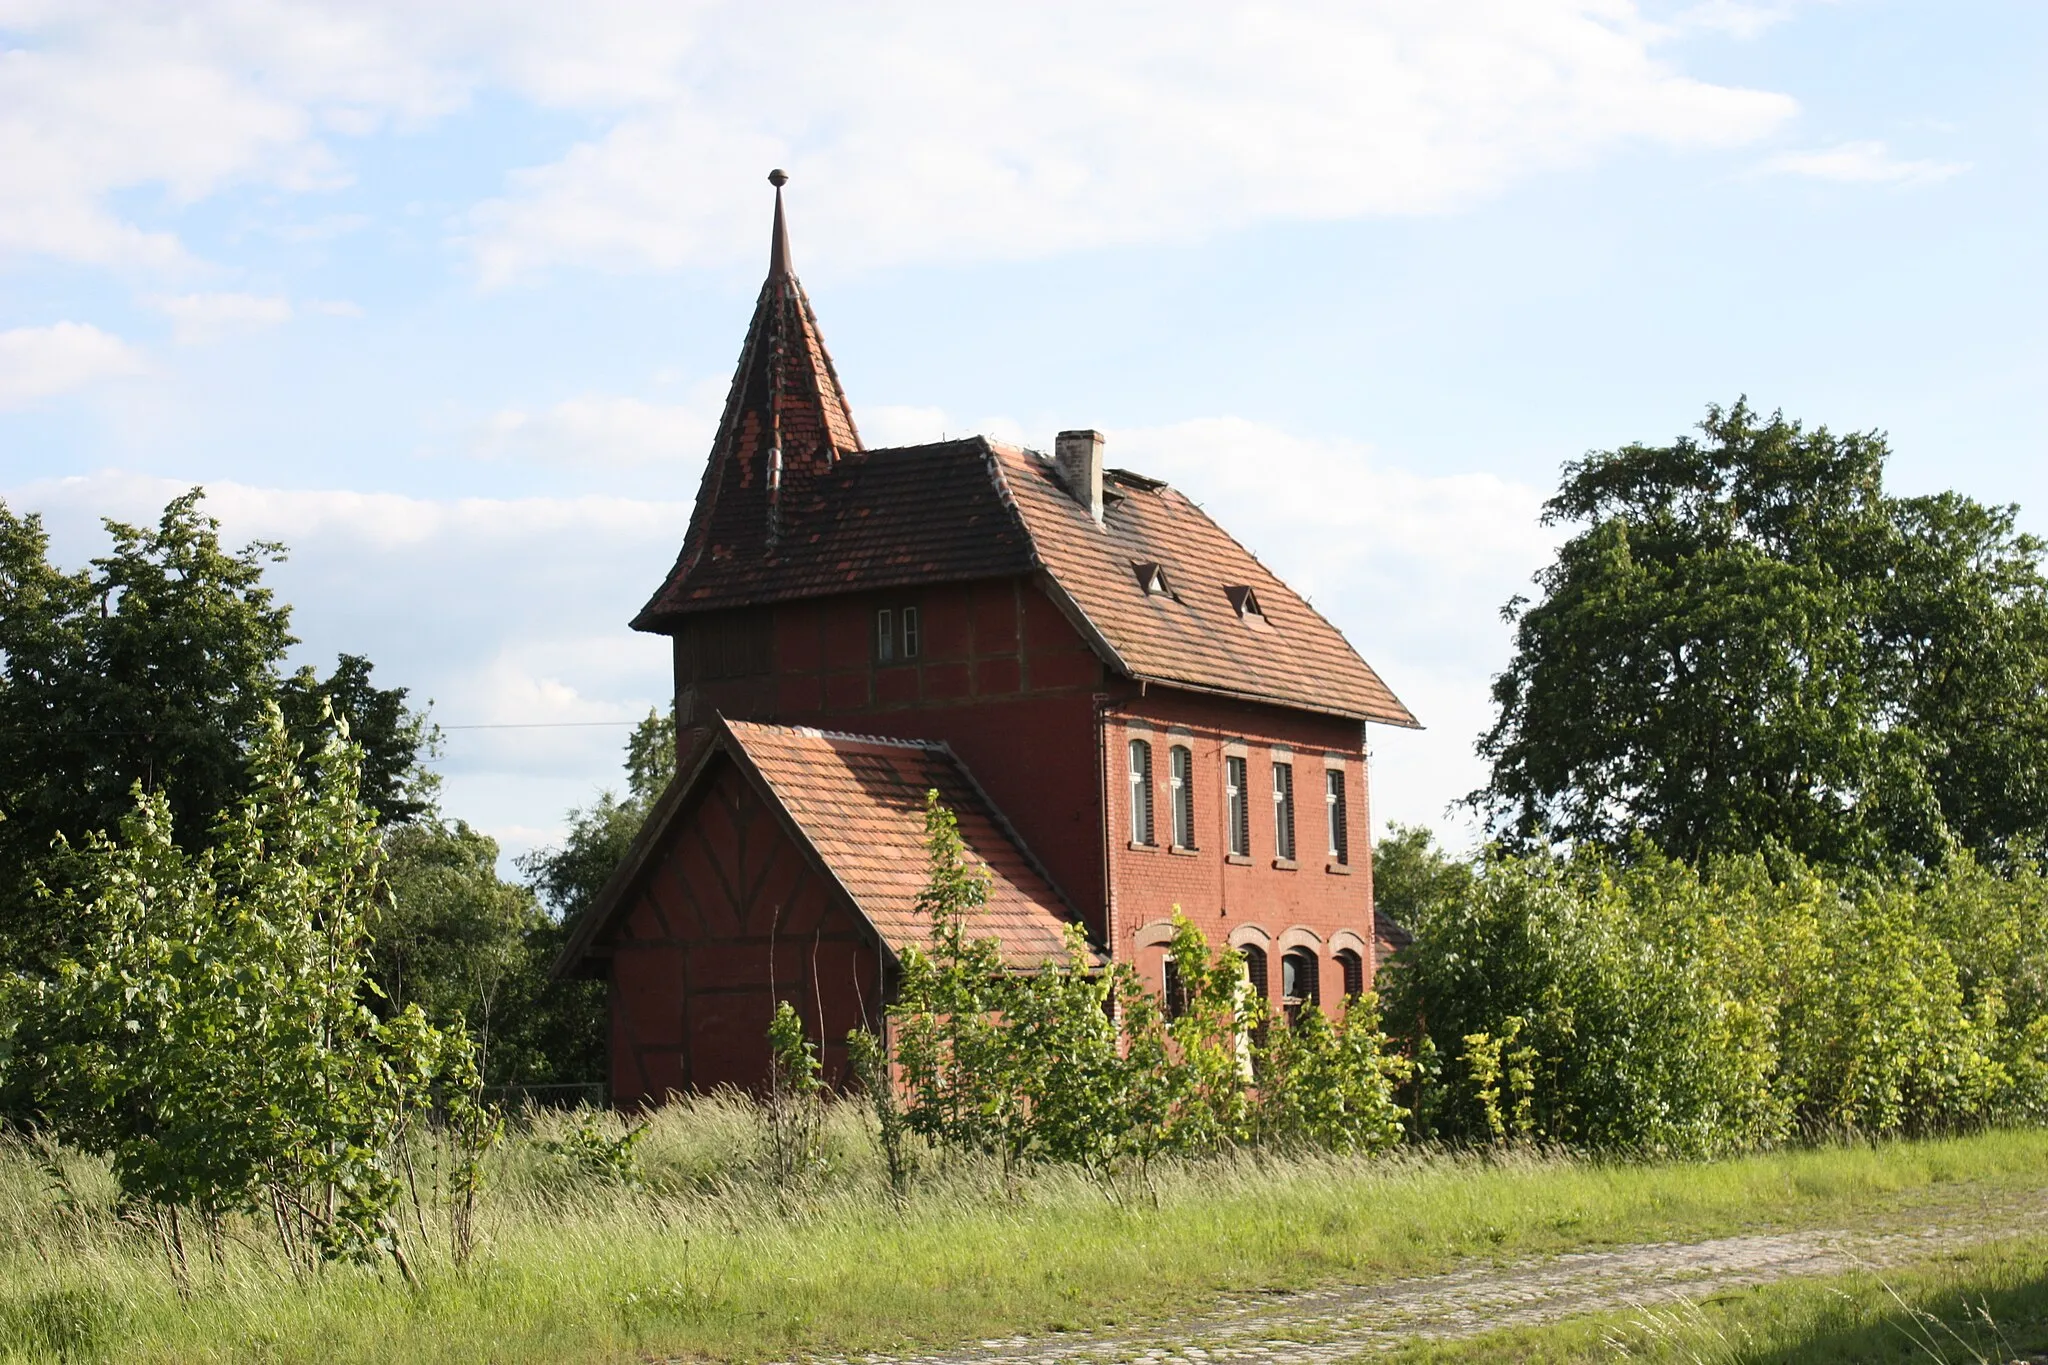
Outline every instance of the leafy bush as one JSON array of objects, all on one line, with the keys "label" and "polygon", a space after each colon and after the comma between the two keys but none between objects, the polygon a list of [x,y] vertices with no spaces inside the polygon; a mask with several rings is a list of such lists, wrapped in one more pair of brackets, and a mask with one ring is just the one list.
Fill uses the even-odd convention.
[{"label": "leafy bush", "polygon": [[642,1175],[635,1150],[649,1131],[644,1123],[632,1125],[616,1136],[605,1130],[607,1125],[594,1110],[578,1110],[561,1136],[540,1139],[540,1147],[552,1158],[549,1171],[561,1185],[593,1184],[629,1188],[642,1184]]},{"label": "leafy bush", "polygon": [[892,1183],[903,1187],[903,1128],[937,1146],[995,1154],[1007,1164],[1028,1160],[1073,1163],[1101,1174],[1166,1155],[1207,1153],[1257,1142],[1370,1153],[1400,1141],[1402,1111],[1392,1089],[1406,1065],[1386,1052],[1373,996],[1356,997],[1336,1024],[1309,1005],[1291,1023],[1254,999],[1238,953],[1214,953],[1197,928],[1177,913],[1168,955],[1178,986],[1171,1013],[1128,963],[1100,965],[1078,926],[1069,926],[1066,956],[1026,973],[1006,968],[996,940],[972,935],[974,913],[986,902],[986,873],[969,860],[953,817],[931,793],[926,806],[930,879],[920,902],[932,923],[931,950],[905,952],[900,990],[890,1010],[893,1055],[885,1059],[877,1039],[856,1032],[851,1049],[874,1106]]},{"label": "leafy bush", "polygon": [[194,856],[180,849],[163,794],[140,795],[118,842],[95,839],[81,852],[87,890],[67,890],[58,909],[78,908],[106,930],[47,979],[13,978],[0,1005],[0,1035],[11,1036],[4,1063],[45,1100],[44,1123],[63,1142],[109,1158],[125,1199],[149,1215],[182,1273],[188,1215],[216,1245],[226,1215],[262,1211],[297,1267],[328,1258],[400,1257],[394,1214],[403,1190],[396,1156],[408,1126],[438,1102],[450,1133],[463,1139],[464,1206],[473,1201],[478,1158],[496,1134],[495,1119],[474,1104],[476,1074],[466,1038],[433,1028],[415,1007],[382,1021],[370,1007],[367,938],[382,851],[374,816],[359,799],[359,752],[337,731],[314,759],[315,785],[300,778],[300,755],[274,705],[254,753],[248,794],[218,821],[208,847]]},{"label": "leafy bush", "polygon": [[1604,853],[1483,859],[1468,881],[1414,909],[1416,943],[1391,963],[1384,978],[1390,1018],[1417,1063],[1414,1098],[1420,1136],[1495,1142],[1508,1136],[1608,1150],[1706,1156],[1839,1132],[1874,1135],[1947,1131],[2048,1113],[2048,1023],[2041,985],[2048,980],[2048,897],[2036,873],[1994,876],[1963,857],[1941,872],[1833,881],[1797,859],[1716,859],[1702,873],[1641,848],[1626,862]]}]

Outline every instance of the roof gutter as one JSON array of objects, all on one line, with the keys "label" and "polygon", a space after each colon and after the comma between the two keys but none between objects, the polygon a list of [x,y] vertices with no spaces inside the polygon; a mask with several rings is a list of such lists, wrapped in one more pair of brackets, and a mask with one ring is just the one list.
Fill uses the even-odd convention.
[{"label": "roof gutter", "polygon": [[1308,704],[1295,699],[1194,683],[1180,679],[1126,671],[1128,676],[1142,685],[1149,684],[1171,689],[1250,702],[1298,711],[1307,711],[1336,718],[1421,731],[1427,729],[1402,707],[1409,719],[1400,721],[1368,713]]}]

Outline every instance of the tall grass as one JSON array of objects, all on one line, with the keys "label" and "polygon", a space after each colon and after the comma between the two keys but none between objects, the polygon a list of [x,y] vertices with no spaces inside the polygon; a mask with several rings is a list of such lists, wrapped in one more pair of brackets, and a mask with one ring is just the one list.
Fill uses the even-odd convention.
[{"label": "tall grass", "polygon": [[[753,1360],[792,1352],[873,1349],[1160,1316],[1205,1302],[1218,1291],[1423,1272],[1471,1255],[1527,1255],[1593,1243],[1711,1235],[1754,1226],[1839,1226],[1953,1183],[1978,1191],[2036,1187],[2048,1156],[2048,1133],[2006,1131],[1957,1140],[1800,1152],[1679,1166],[1631,1165],[1549,1156],[1238,1157],[1155,1165],[1143,1179],[1096,1182],[1070,1168],[1022,1168],[924,1153],[903,1199],[891,1196],[862,1112],[849,1104],[828,1109],[819,1160],[793,1181],[770,1177],[760,1110],[740,1099],[685,1100],[652,1116],[625,1172],[577,1158],[590,1136],[620,1138],[626,1121],[601,1114],[537,1116],[495,1153],[477,1223],[483,1247],[468,1268],[456,1268],[432,1208],[408,1233],[422,1285],[411,1291],[389,1271],[339,1266],[296,1280],[257,1222],[230,1224],[214,1255],[196,1255],[189,1292],[174,1283],[153,1230],[122,1218],[104,1167],[18,1138],[0,1144],[0,1350],[13,1358],[169,1361],[611,1361],[672,1354]],[[415,1168],[430,1206],[437,1174],[424,1144]]]}]

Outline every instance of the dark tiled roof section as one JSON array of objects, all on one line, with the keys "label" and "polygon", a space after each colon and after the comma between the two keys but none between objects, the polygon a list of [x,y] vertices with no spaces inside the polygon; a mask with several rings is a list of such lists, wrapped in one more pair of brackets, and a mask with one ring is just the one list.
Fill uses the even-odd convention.
[{"label": "dark tiled roof section", "polygon": [[[1406,727],[1417,727],[1416,719],[1335,628],[1180,492],[1158,481],[1114,473],[1106,482],[1105,522],[1099,527],[1061,485],[1051,463],[1027,451],[993,444],[999,467],[1042,563],[1133,677]],[[1133,572],[1133,562],[1163,565],[1170,594],[1146,594]],[[1228,589],[1251,587],[1264,617],[1240,617]]]},{"label": "dark tiled roof section", "polygon": [[1377,941],[1387,945],[1390,951],[1399,951],[1413,943],[1413,935],[1411,931],[1383,913],[1375,909],[1374,920],[1374,934]]},{"label": "dark tiled roof section", "polygon": [[779,516],[786,527],[791,513],[815,499],[814,485],[862,445],[850,408],[805,293],[794,276],[771,269],[753,315],[679,558],[665,583],[634,623],[638,627],[673,609],[672,599],[700,577],[715,582],[730,562],[758,560],[770,524],[769,451],[779,434],[782,462]]},{"label": "dark tiled roof section", "polygon": [[942,745],[865,738],[802,728],[727,721],[728,730],[775,797],[892,950],[930,946],[930,922],[916,904],[927,878],[924,826],[926,792],[934,790],[955,816],[968,851],[992,874],[987,902],[971,919],[969,936],[997,938],[1009,966],[1031,969],[1063,955],[1067,907],[949,750]]},{"label": "dark tiled roof section", "polygon": [[634,623],[636,628],[661,631],[687,613],[849,591],[1025,573],[1035,568],[1030,542],[993,471],[994,454],[986,442],[974,439],[856,453],[785,495],[782,535],[771,550],[761,535],[723,555],[715,552],[671,578]]}]

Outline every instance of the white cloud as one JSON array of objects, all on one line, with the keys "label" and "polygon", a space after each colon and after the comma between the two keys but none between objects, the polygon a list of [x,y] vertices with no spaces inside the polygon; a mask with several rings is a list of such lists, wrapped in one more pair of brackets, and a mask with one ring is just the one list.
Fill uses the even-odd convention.
[{"label": "white cloud", "polygon": [[1797,175],[1850,184],[1882,184],[1906,187],[1922,186],[1946,180],[1968,169],[1966,163],[1897,159],[1882,141],[1851,141],[1816,150],[1785,153],[1768,159],[1761,168],[1768,173]]},{"label": "white cloud", "polygon": [[180,241],[115,207],[116,195],[151,189],[182,205],[242,184],[312,192],[347,182],[346,139],[447,116],[487,89],[591,116],[601,130],[551,163],[526,169],[471,221],[471,248],[482,277],[497,281],[562,262],[662,267],[731,261],[758,252],[758,204],[733,190],[782,162],[801,178],[808,239],[851,261],[1035,255],[1106,243],[1198,236],[1256,220],[1438,212],[1631,141],[1673,148],[1742,145],[1777,128],[1796,108],[1789,96],[1691,79],[1665,59],[1673,29],[1644,20],[1632,0],[1289,0],[1149,0],[1109,7],[1069,0],[1003,8],[910,0],[860,7],[631,0],[506,7],[481,0],[204,0],[166,8],[106,0],[0,4],[0,252],[161,268],[186,259]]},{"label": "white cloud", "polygon": [[1391,0],[1253,6],[1185,0],[1108,7],[1072,1],[1000,8],[929,4],[820,8],[797,23],[775,6],[707,5],[683,66],[691,76],[552,163],[517,173],[511,194],[478,210],[473,248],[483,279],[493,283],[557,263],[668,267],[749,257],[759,250],[758,204],[731,191],[779,162],[800,177],[804,238],[835,258],[864,263],[970,257],[1021,257],[1120,242],[1197,237],[1261,219],[1428,213],[1457,208],[1534,172],[1581,163],[1627,141],[1681,148],[1740,145],[1777,129],[1797,108],[1789,96],[1695,81],[1659,60],[1652,50],[1666,34],[1621,0],[1469,0],[1420,6]]},{"label": "white cloud", "polygon": [[193,203],[240,183],[307,192],[344,184],[348,174],[321,134],[329,129],[355,134],[393,119],[427,118],[461,106],[473,80],[451,56],[448,27],[417,7],[222,0],[169,7],[132,5],[121,0],[14,1],[0,5],[0,255],[25,254],[125,267],[167,267],[189,259],[175,236],[130,222],[108,202],[123,191],[157,190],[173,205]]},{"label": "white cloud", "polygon": [[1748,0],[1703,0],[1683,8],[1670,19],[1670,27],[1678,34],[1709,33],[1750,41],[1791,18],[1795,5],[1785,0],[1775,3],[1753,3]]},{"label": "white cloud", "polygon": [[90,384],[104,378],[137,373],[145,368],[141,355],[123,339],[88,324],[67,321],[48,326],[18,328],[0,333],[0,410],[23,407],[37,400]]},{"label": "white cloud", "polygon": [[[443,766],[447,809],[497,836],[516,854],[602,787],[622,784],[621,755],[629,724],[588,724],[635,720],[670,692],[668,642],[629,631],[626,623],[662,580],[683,537],[688,505],[617,498],[431,499],[336,490],[281,490],[223,482],[208,485],[207,507],[231,544],[267,538],[289,546],[290,558],[265,576],[292,606],[300,659],[326,669],[340,650],[367,655],[383,685],[406,685],[441,724],[514,727],[448,730]],[[60,562],[80,565],[104,546],[99,517],[150,522],[187,483],[119,472],[0,489],[11,508],[44,512]]]},{"label": "white cloud", "polygon": [[234,333],[258,330],[283,323],[291,318],[293,310],[288,298],[240,293],[194,293],[176,296],[158,296],[150,299],[150,304],[172,320],[175,340],[181,344],[211,343]]},{"label": "white cloud", "polygon": [[693,401],[683,404],[657,404],[626,396],[586,395],[568,399],[536,412],[514,407],[501,410],[482,423],[474,442],[476,453],[487,458],[517,458],[549,463],[628,467],[651,464],[668,464],[700,458],[712,441],[719,413],[713,390],[722,398],[723,382],[697,386]]}]

